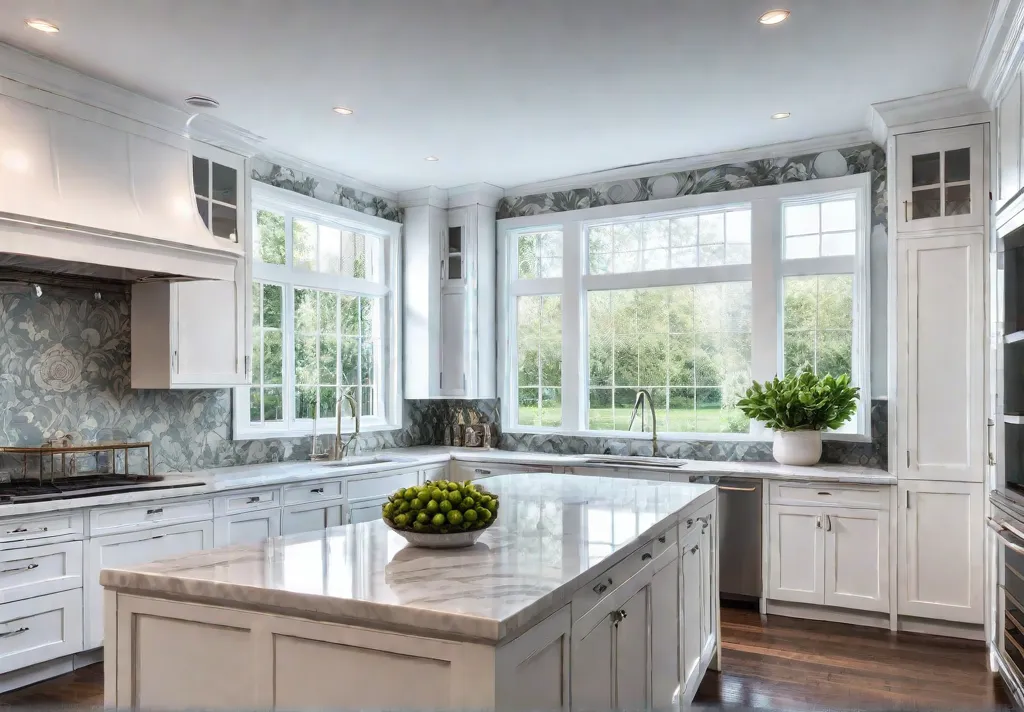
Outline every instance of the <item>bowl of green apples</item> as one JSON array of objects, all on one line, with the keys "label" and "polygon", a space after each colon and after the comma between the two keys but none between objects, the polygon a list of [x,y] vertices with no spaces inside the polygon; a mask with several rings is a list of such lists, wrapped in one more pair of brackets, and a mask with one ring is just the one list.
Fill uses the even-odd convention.
[{"label": "bowl of green apples", "polygon": [[429,548],[454,548],[471,546],[496,520],[499,508],[499,501],[497,496],[470,481],[461,482],[438,480],[396,490],[382,507],[382,517],[386,525],[403,537],[413,546]]}]

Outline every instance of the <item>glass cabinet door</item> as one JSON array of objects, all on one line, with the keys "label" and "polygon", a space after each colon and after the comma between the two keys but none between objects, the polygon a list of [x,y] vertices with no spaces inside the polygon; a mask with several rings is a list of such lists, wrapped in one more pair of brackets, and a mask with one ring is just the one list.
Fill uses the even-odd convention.
[{"label": "glass cabinet door", "polygon": [[463,261],[463,228],[460,226],[448,227],[447,245],[446,248],[446,281],[462,281],[464,268]]},{"label": "glass cabinet door", "polygon": [[899,230],[919,230],[982,225],[984,221],[983,160],[984,129],[980,125],[961,128],[902,135],[897,138],[897,179],[899,202]]},{"label": "glass cabinet door", "polygon": [[241,190],[238,170],[209,159],[193,155],[192,160],[193,184],[197,209],[204,223],[214,236],[238,243],[239,221],[239,202],[238,197]]}]

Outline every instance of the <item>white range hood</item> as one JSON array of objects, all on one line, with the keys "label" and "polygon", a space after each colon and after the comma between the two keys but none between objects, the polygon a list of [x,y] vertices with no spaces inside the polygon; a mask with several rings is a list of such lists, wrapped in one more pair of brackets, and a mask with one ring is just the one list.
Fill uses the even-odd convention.
[{"label": "white range hood", "polygon": [[[83,104],[62,106],[40,91],[40,104],[0,93],[0,268],[11,267],[20,271],[83,275],[122,281],[164,280],[233,280],[238,259],[244,255],[240,241],[215,237],[200,218],[193,189],[192,166],[188,140]],[[61,110],[41,105],[56,102]]]}]

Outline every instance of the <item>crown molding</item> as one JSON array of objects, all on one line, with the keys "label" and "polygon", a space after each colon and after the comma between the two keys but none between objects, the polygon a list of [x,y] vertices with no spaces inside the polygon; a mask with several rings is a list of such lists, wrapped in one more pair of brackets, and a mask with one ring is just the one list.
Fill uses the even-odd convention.
[{"label": "crown molding", "polygon": [[448,195],[449,207],[453,208],[476,204],[494,208],[506,194],[502,188],[486,183],[478,183],[460,186],[448,189]]},{"label": "crown molding", "polygon": [[426,186],[428,187],[399,192],[398,197],[399,207],[404,209],[416,207],[429,206],[445,209],[449,207],[448,191],[434,186]]},{"label": "crown molding", "polygon": [[906,129],[922,123],[949,120],[957,120],[962,124],[991,120],[991,111],[987,102],[975,91],[965,87],[871,104],[869,110],[868,119],[872,140],[880,145],[884,145],[889,135],[896,133],[905,133]]},{"label": "crown molding", "polygon": [[370,193],[376,196],[392,200],[399,200],[399,193],[387,190],[373,184],[363,181],[351,176],[322,166],[281,151],[276,150],[269,147],[262,147],[256,154],[255,158],[295,170],[322,180],[331,181],[361,191]]},{"label": "crown molding", "polygon": [[798,155],[847,147],[872,142],[872,137],[866,129],[854,132],[832,135],[797,141],[765,145],[738,150],[634,165],[551,180],[521,185],[505,189],[505,197],[512,197],[573,189],[608,182],[641,178],[677,172],[708,168],[727,164]]},{"label": "crown molding", "polygon": [[995,0],[979,47],[968,83],[968,87],[981,95],[990,107],[994,108],[1002,97],[1008,84],[1019,71],[1024,60],[1024,0]]}]

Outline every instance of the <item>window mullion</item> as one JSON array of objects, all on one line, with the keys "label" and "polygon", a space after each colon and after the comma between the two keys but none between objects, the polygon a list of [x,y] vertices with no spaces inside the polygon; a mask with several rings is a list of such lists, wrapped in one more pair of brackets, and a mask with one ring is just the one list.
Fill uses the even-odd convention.
[{"label": "window mullion", "polygon": [[282,364],[283,368],[282,379],[282,408],[285,424],[288,429],[294,428],[296,423],[295,399],[294,350],[295,346],[294,325],[294,287],[289,283],[285,283],[282,288]]},{"label": "window mullion", "polygon": [[[781,228],[781,205],[777,199],[762,199],[751,202],[751,377],[755,380],[762,381],[770,379],[780,372],[782,358],[780,334],[782,301],[780,296],[782,243]],[[762,437],[766,429],[759,421],[750,421],[750,432],[753,437]]]},{"label": "window mullion", "polygon": [[586,349],[586,331],[582,317],[584,312],[582,284],[582,276],[585,268],[584,261],[586,251],[580,221],[563,223],[562,230],[563,277],[559,291],[562,308],[562,358],[561,381],[562,428],[573,431],[585,429],[586,420],[584,413],[588,385],[589,371]]}]

